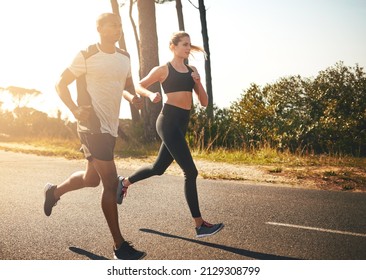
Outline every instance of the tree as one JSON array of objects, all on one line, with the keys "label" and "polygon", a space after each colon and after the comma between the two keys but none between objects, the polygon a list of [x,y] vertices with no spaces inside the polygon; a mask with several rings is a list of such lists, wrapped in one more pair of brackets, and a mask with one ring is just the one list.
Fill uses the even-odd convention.
[{"label": "tree", "polygon": [[[137,0],[130,0],[129,11],[129,16],[130,20],[133,30],[135,38],[137,53],[138,51],[138,58],[140,62],[141,57],[139,45],[139,38],[137,28],[134,20],[132,14],[133,6],[136,1]],[[139,73],[139,77],[141,78],[141,73]]]},{"label": "tree", "polygon": [[[156,3],[159,4],[163,4],[163,3],[175,1],[176,3],[176,8],[178,21],[178,25],[179,31],[185,31],[184,22],[183,12],[182,7],[183,7],[182,4],[181,0],[156,0]],[[189,63],[188,59],[186,59],[184,60],[185,64],[187,64]]]},{"label": "tree", "polygon": [[181,0],[156,0],[154,1],[158,4],[163,4],[167,2],[171,2],[175,1],[176,3],[176,7],[178,22],[179,29],[180,31],[184,31],[185,30],[184,23],[183,13],[182,8],[182,4]]},{"label": "tree", "polygon": [[334,153],[343,153],[361,155],[365,155],[366,151],[366,101],[365,97],[366,89],[366,73],[357,64],[354,68],[345,66],[343,62],[338,62],[332,67],[327,68],[325,71],[321,71],[314,81],[309,91],[311,98],[313,104],[311,114],[316,125],[311,131],[314,138],[316,137],[319,149],[323,149],[327,152]]},{"label": "tree", "polygon": [[336,65],[320,72],[315,79],[305,79],[298,76],[293,76],[281,78],[274,84],[269,84],[262,88],[255,85],[246,90],[240,100],[232,104],[229,113],[233,122],[235,139],[244,139],[243,143],[270,144],[273,148],[288,149],[292,152],[297,151],[301,153],[306,152],[337,154],[347,154],[359,156],[364,156],[366,152],[366,101],[364,97],[366,92],[366,74],[361,66],[347,67],[342,63],[337,63]]},{"label": "tree", "polygon": [[12,86],[10,86],[5,89],[5,90],[13,96],[14,102],[17,108],[21,107],[22,106],[20,105],[25,106],[30,102],[30,99],[34,98],[34,97],[39,95],[42,93],[40,91],[33,89],[28,89],[20,87]]},{"label": "tree", "polygon": [[184,23],[183,13],[182,8],[182,4],[181,0],[176,0],[176,6],[178,21],[179,30],[182,31],[184,31],[185,30]]},{"label": "tree", "polygon": [[[113,14],[115,14],[121,19],[120,13],[119,11],[119,7],[120,7],[117,0],[110,0]],[[121,31],[121,36],[118,42],[120,48],[126,50],[127,50],[126,43],[125,44],[125,39],[124,34],[123,27],[122,25]],[[121,24],[122,24],[122,20],[121,20]]]},{"label": "tree", "polygon": [[205,62],[205,66],[206,86],[206,90],[208,95],[209,101],[209,103],[207,107],[207,113],[210,120],[213,120],[213,93],[212,86],[211,65],[210,56],[209,43],[208,30],[207,26],[206,11],[204,0],[200,0],[198,1],[199,5],[198,7],[193,4],[191,0],[188,0],[194,7],[198,9],[200,14],[201,28],[202,38],[203,36],[204,49],[206,53],[207,56]]},{"label": "tree", "polygon": [[244,91],[240,99],[232,104],[230,108],[230,113],[236,136],[236,145],[244,147],[257,147],[262,143],[269,140],[271,135],[272,119],[273,114],[270,110],[268,97],[265,93],[268,91],[263,91],[261,87],[255,84],[253,84],[245,91]]},{"label": "tree", "polygon": [[[155,0],[138,0],[137,4],[139,19],[140,41],[139,47],[141,56],[140,61],[140,73],[143,77],[147,75],[153,67],[159,65],[158,46],[158,41],[156,25]],[[144,107],[142,111],[142,116],[144,121],[145,139],[148,141],[152,141],[158,139],[155,126],[156,120],[162,108],[162,102],[156,103],[152,103],[148,98],[144,98]],[[160,83],[156,83],[149,87],[149,89],[154,92],[161,92]]]},{"label": "tree", "polygon": [[[141,118],[140,117],[139,111],[136,109],[134,105],[130,104],[130,108],[132,120],[134,123],[139,122]],[[119,6],[117,0],[111,0],[112,12],[120,17],[119,8]],[[126,43],[125,40],[124,36],[123,27],[122,28],[122,32],[121,37],[118,43],[120,48],[125,50],[127,51]],[[131,94],[136,95],[135,89],[133,85],[129,90]]]}]

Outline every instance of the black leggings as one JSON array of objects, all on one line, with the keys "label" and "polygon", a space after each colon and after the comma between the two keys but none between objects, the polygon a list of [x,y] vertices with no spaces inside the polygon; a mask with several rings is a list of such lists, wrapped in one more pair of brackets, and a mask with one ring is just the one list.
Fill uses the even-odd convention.
[{"label": "black leggings", "polygon": [[190,110],[183,109],[167,104],[165,104],[162,111],[158,117],[156,124],[157,131],[162,141],[158,156],[154,164],[141,168],[131,176],[129,176],[129,181],[132,183],[148,178],[155,175],[162,175],[174,160],[175,160],[184,172],[185,180],[184,190],[187,203],[191,212],[192,217],[196,218],[201,217],[199,207],[196,180],[198,173],[185,138],[189,120]]}]

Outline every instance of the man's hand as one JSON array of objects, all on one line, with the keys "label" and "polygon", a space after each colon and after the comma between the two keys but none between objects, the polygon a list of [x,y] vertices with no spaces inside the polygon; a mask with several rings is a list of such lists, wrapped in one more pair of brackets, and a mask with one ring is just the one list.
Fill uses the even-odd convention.
[{"label": "man's hand", "polygon": [[75,118],[80,121],[87,121],[90,116],[92,110],[92,106],[90,105],[83,105],[85,106],[80,106],[73,110],[72,112]]}]

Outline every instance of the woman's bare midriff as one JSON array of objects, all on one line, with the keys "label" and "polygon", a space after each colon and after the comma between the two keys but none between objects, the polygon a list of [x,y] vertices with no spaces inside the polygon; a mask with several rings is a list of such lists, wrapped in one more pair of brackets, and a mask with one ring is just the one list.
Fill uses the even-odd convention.
[{"label": "woman's bare midriff", "polygon": [[178,92],[174,92],[166,94],[167,98],[165,103],[171,105],[187,110],[190,110],[192,105],[192,92],[186,91],[180,91]]}]

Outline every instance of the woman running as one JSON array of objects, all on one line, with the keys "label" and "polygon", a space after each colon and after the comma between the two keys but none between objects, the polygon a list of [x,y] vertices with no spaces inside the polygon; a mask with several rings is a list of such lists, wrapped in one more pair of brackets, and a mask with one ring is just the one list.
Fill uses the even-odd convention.
[{"label": "woman running", "polygon": [[190,36],[184,32],[174,33],[170,41],[170,49],[173,54],[172,60],[166,64],[154,67],[147,76],[142,79],[136,88],[136,92],[141,95],[149,98],[154,103],[160,102],[162,97],[159,92],[151,92],[147,88],[156,82],[160,82],[166,95],[166,101],[160,114],[157,119],[156,126],[157,132],[162,141],[158,156],[154,164],[142,168],[127,178],[120,178],[120,182],[117,194],[117,200],[120,205],[129,185],[155,175],[162,175],[171,164],[174,159],[184,172],[185,180],[184,189],[186,200],[195,223],[197,237],[202,237],[212,235],[216,233],[224,227],[223,223],[215,224],[211,224],[203,220],[200,212],[197,191],[196,180],[198,173],[187,143],[185,139],[185,135],[187,130],[192,102],[192,95],[193,89],[196,94],[201,105],[205,107],[208,105],[208,96],[200,81],[200,77],[195,67],[186,65],[185,61],[189,56],[192,51],[200,51],[204,53],[203,49],[199,47],[191,45]]}]

